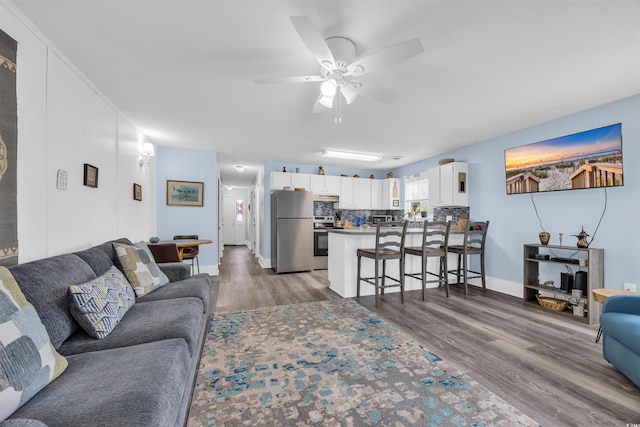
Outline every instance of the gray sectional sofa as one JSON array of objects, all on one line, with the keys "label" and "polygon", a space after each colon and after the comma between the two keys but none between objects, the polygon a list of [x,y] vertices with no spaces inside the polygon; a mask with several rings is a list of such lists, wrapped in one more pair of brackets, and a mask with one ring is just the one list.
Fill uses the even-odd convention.
[{"label": "gray sectional sofa", "polygon": [[[78,324],[69,312],[67,290],[72,285],[82,284],[102,275],[114,265],[121,267],[111,241],[83,251],[56,256],[11,267],[10,271],[28,301],[34,306],[46,329],[53,345],[68,361],[68,366],[64,372],[29,400],[7,419],[0,426],[40,425],[69,427],[74,426],[180,426],[185,425],[210,311],[211,280],[209,275],[201,274],[190,277],[189,265],[179,263],[158,265],[171,282],[137,299],[110,334],[102,339],[91,338]],[[118,239],[118,243],[131,244],[128,239]]]}]

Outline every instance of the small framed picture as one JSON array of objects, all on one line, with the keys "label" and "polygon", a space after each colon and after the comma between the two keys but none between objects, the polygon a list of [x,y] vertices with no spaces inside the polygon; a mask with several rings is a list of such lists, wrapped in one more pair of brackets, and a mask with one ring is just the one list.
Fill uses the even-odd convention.
[{"label": "small framed picture", "polygon": [[133,186],[133,199],[137,201],[142,201],[142,189],[141,185],[134,183]]},{"label": "small framed picture", "polygon": [[98,173],[99,171],[97,167],[84,163],[84,180],[83,184],[88,187],[97,188],[98,186]]},{"label": "small framed picture", "polygon": [[399,207],[399,200],[395,199],[393,201],[393,207]]},{"label": "small framed picture", "polygon": [[203,206],[203,200],[204,182],[194,182],[171,180],[167,180],[166,191],[166,204],[169,206]]}]

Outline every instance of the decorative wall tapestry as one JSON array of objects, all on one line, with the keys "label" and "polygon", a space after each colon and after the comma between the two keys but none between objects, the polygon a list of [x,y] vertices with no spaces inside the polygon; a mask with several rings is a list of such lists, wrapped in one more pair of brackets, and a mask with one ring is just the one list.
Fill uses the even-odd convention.
[{"label": "decorative wall tapestry", "polygon": [[17,42],[0,30],[0,265],[9,266],[18,264],[17,213],[17,111],[16,88],[16,62]]}]

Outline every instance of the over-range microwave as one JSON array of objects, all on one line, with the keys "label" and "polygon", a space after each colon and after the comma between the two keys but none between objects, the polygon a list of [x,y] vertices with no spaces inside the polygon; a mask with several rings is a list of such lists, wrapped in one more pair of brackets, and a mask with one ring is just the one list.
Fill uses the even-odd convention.
[{"label": "over-range microwave", "polygon": [[388,222],[392,221],[392,216],[390,215],[372,215],[371,218],[372,224],[376,224],[381,223]]}]

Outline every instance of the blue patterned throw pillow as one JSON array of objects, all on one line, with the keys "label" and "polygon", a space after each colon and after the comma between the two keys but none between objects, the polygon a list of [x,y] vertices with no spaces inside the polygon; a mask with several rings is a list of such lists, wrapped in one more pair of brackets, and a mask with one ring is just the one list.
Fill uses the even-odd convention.
[{"label": "blue patterned throw pillow", "polygon": [[103,275],[91,281],[81,285],[73,285],[69,287],[68,292],[70,312],[83,329],[93,338],[103,339],[111,332],[124,316],[126,312],[135,302],[135,295],[129,283],[122,273],[114,266]]},{"label": "blue patterned throw pillow", "polygon": [[32,304],[28,302],[7,267],[0,267],[0,423],[4,420],[50,382],[59,376],[66,368],[68,364],[67,360],[57,352],[51,343],[47,332]]}]

